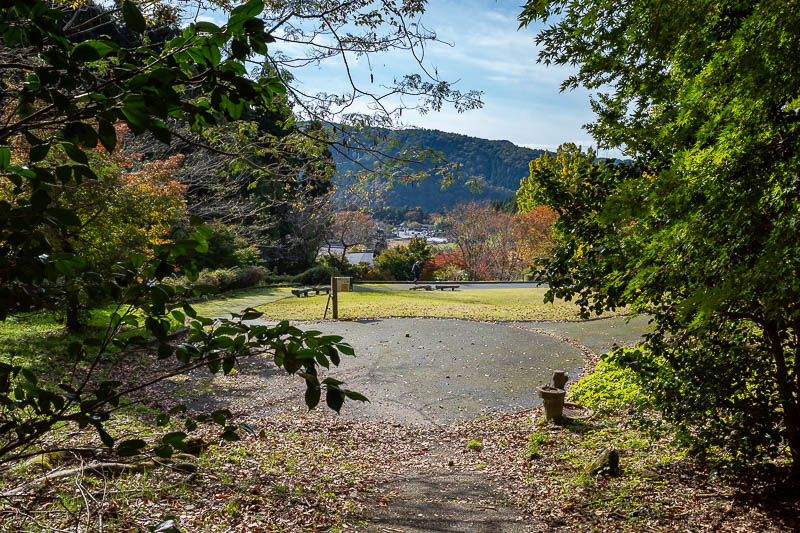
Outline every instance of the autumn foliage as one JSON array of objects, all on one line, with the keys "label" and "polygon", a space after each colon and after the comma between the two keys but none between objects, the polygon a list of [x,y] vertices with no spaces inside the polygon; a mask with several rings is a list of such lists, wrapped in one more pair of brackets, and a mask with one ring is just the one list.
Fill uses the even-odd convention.
[{"label": "autumn foliage", "polygon": [[448,279],[489,280],[512,280],[524,277],[524,273],[539,258],[546,255],[552,243],[551,228],[557,217],[555,212],[545,207],[538,207],[522,214],[503,213],[474,202],[460,205],[441,218],[440,222],[455,242],[455,251],[441,254],[434,259],[435,269],[439,276]]},{"label": "autumn foliage", "polygon": [[[65,184],[54,191],[53,200],[59,208],[73,210],[82,223],[65,238],[60,238],[60,249],[79,253],[95,268],[108,266],[131,254],[151,255],[153,246],[167,242],[171,229],[187,215],[184,197],[185,187],[173,178],[184,157],[180,154],[161,160],[144,161],[142,155],[120,148],[110,153],[99,143],[91,150],[87,150],[90,166],[98,178]],[[15,137],[10,163],[26,166],[32,164],[29,160],[30,147],[23,137]],[[14,185],[6,178],[0,178],[0,199],[13,202],[16,195]],[[68,156],[57,149],[52,149],[46,158],[54,164],[66,164]],[[122,141],[128,133],[128,127],[119,123],[115,127],[117,139]]]}]

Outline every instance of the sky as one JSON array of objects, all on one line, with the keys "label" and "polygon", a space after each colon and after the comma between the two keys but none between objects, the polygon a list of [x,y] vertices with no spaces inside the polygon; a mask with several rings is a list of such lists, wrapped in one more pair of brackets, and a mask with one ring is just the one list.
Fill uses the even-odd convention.
[{"label": "sky", "polygon": [[436,31],[439,37],[453,46],[435,45],[428,49],[428,59],[445,79],[459,80],[458,88],[483,90],[484,108],[459,114],[453,110],[408,118],[409,122],[422,127],[439,129],[483,138],[509,140],[518,145],[553,150],[566,141],[586,146],[595,145],[582,125],[593,120],[589,102],[589,94],[584,90],[559,92],[560,83],[572,72],[568,69],[537,64],[538,49],[534,41],[538,27],[518,28],[519,1],[495,0],[433,0],[423,20]]},{"label": "sky", "polygon": [[[582,89],[560,92],[560,83],[571,74],[570,68],[538,64],[535,37],[541,26],[532,26],[518,30],[521,0],[429,0],[427,10],[420,20],[427,28],[435,31],[442,43],[429,43],[425,50],[424,65],[448,81],[457,81],[455,87],[462,91],[475,90],[483,91],[484,108],[458,113],[452,107],[422,115],[412,111],[404,113],[402,118],[405,125],[436,129],[488,139],[507,140],[521,146],[554,150],[562,143],[571,142],[587,147],[596,145],[582,126],[593,120],[588,92]],[[349,65],[356,81],[367,88],[389,82],[398,75],[419,69],[407,52],[396,51],[371,57],[370,61],[351,57]],[[335,59],[328,63],[305,66],[297,75],[298,86],[306,92],[345,90],[347,79],[341,60]],[[618,151],[599,151],[600,157],[619,157]],[[284,50],[291,55],[298,51],[283,44]]]}]

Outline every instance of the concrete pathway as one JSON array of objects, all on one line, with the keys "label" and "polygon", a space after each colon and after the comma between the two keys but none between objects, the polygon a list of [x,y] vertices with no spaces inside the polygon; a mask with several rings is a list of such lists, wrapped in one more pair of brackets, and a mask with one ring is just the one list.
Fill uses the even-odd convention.
[{"label": "concrete pathway", "polygon": [[[645,317],[630,321],[618,318],[579,322],[527,322],[485,323],[451,319],[402,318],[305,324],[301,328],[341,335],[356,349],[357,358],[344,357],[341,367],[330,373],[371,399],[369,403],[348,402],[341,417],[372,420],[377,423],[438,425],[473,418],[490,411],[508,411],[530,407],[540,402],[534,388],[549,381],[554,369],[567,370],[573,380],[583,371],[585,357],[576,344],[602,354],[615,344],[634,343],[648,330]],[[554,526],[530,517],[523,518],[486,475],[450,458],[461,452],[460,442],[440,443],[427,449],[398,472],[396,479],[379,487],[384,502],[367,509],[365,520],[357,529],[366,533],[526,533],[558,530]],[[259,417],[271,412],[302,411],[301,399],[304,387],[297,379],[287,377],[265,360],[250,360],[192,404],[199,409],[219,408],[234,404]]]},{"label": "concrete pathway", "polygon": [[562,369],[577,377],[586,362],[578,349],[555,338],[512,325],[449,319],[400,318],[308,324],[302,327],[343,336],[356,350],[356,358],[345,358],[341,368],[331,372],[333,376],[346,382],[348,386],[365,394],[371,401],[367,404],[350,406],[343,416],[391,420],[401,423],[443,423],[477,417],[491,410],[506,411],[532,407],[540,402],[536,395],[536,387],[547,383],[555,369]]},{"label": "concrete pathway", "polygon": [[388,497],[387,506],[372,508],[364,531],[368,533],[420,533],[437,532],[460,533],[519,533],[540,530],[539,525],[526,520],[483,474],[448,462],[446,450],[440,448],[426,454],[419,462],[393,481],[383,486],[382,490]]}]

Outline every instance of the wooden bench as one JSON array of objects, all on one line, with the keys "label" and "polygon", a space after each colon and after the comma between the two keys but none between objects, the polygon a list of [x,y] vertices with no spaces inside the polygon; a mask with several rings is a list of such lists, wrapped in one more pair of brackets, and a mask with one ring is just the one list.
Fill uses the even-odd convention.
[{"label": "wooden bench", "polygon": [[291,293],[299,298],[301,295],[305,297],[307,297],[309,292],[310,292],[315,289],[309,288],[304,288],[300,289],[295,289],[291,290]]},{"label": "wooden bench", "polygon": [[313,289],[318,296],[322,290],[326,293],[324,294],[329,294],[331,290],[331,286],[317,286],[313,287]]},{"label": "wooden bench", "polygon": [[414,286],[409,288],[409,290],[423,290],[430,291],[434,288],[430,285],[416,285]]},{"label": "wooden bench", "polygon": [[445,289],[449,289],[453,291],[459,288],[461,286],[457,285],[436,285],[435,287],[436,289],[444,291]]}]

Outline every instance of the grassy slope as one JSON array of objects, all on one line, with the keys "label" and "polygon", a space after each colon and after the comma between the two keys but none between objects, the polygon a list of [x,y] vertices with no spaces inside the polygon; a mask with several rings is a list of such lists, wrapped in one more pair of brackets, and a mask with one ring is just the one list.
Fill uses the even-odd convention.
[{"label": "grassy slope", "polygon": [[[346,319],[389,317],[410,317],[415,316],[470,319],[491,321],[530,320],[579,320],[579,309],[573,303],[557,300],[552,304],[544,304],[543,300],[546,289],[541,288],[519,289],[484,289],[449,291],[421,291],[377,289],[368,285],[360,286],[353,292],[339,294],[339,318]],[[328,298],[321,295],[286,299],[258,307],[268,318],[295,320],[322,320]],[[328,317],[332,316],[329,309]]]},{"label": "grassy slope", "polygon": [[217,317],[232,313],[237,313],[249,307],[257,307],[278,300],[292,296],[290,287],[256,287],[228,292],[212,297],[207,300],[193,304],[194,309],[202,316]]}]

